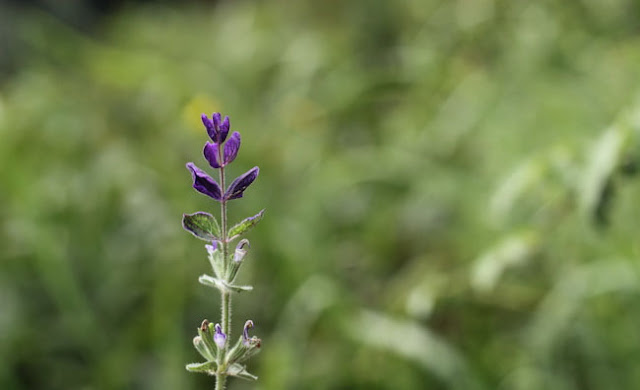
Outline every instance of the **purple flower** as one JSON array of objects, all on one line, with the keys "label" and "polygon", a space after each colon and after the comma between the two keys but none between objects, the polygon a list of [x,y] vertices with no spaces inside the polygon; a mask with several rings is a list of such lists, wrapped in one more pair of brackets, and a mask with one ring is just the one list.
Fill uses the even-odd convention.
[{"label": "purple flower", "polygon": [[198,168],[191,162],[185,166],[191,171],[193,180],[193,188],[199,192],[219,201],[222,201],[222,191],[220,187],[216,181],[209,176],[203,171]]},{"label": "purple flower", "polygon": [[227,336],[223,333],[220,324],[216,324],[215,326],[214,341],[217,346],[221,351],[225,348]]},{"label": "purple flower", "polygon": [[236,157],[240,147],[241,141],[241,137],[239,132],[233,132],[232,134],[224,145],[224,165],[231,163]]},{"label": "purple flower", "polygon": [[234,199],[241,198],[245,189],[256,179],[259,173],[259,168],[256,166],[251,169],[244,174],[235,179],[229,186],[226,191],[224,195],[225,200],[229,200]]},{"label": "purple flower", "polygon": [[226,138],[230,128],[230,121],[227,115],[222,122],[220,113],[213,113],[212,117],[213,118],[209,119],[206,114],[202,114],[201,118],[209,136],[214,142],[219,144],[223,142]]}]

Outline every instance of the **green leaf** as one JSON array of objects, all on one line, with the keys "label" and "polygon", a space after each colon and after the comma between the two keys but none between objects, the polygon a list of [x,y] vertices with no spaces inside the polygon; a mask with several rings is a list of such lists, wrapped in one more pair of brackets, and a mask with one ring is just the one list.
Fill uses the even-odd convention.
[{"label": "green leaf", "polygon": [[254,286],[245,286],[233,285],[223,280],[213,277],[209,275],[203,274],[198,279],[201,284],[215,288],[216,288],[222,292],[235,292],[252,291]]},{"label": "green leaf", "polygon": [[257,376],[253,375],[246,371],[246,367],[237,363],[233,363],[235,364],[230,365],[227,370],[227,374],[231,376],[235,376],[243,379],[250,380],[257,380],[258,378]]},{"label": "green leaf", "polygon": [[214,244],[215,245],[208,245],[206,246],[209,253],[208,258],[216,277],[222,278],[224,269],[224,261],[222,253],[218,248],[218,245]]},{"label": "green leaf", "polygon": [[253,291],[253,286],[246,285],[240,286],[241,285],[236,285],[226,284],[226,287],[231,290],[235,292]]},{"label": "green leaf", "polygon": [[[203,357],[209,361],[215,360],[215,354],[208,346],[203,336],[198,336],[193,339],[193,344],[196,349],[201,355]],[[199,334],[201,331],[199,328]]]},{"label": "green leaf", "polygon": [[262,218],[264,214],[265,210],[263,209],[257,214],[251,217],[249,217],[243,220],[229,229],[228,236],[232,238],[240,235],[245,233],[258,224]]},{"label": "green leaf", "polygon": [[215,217],[205,212],[197,212],[193,214],[183,214],[183,225],[184,229],[190,232],[196,237],[209,242],[216,240],[220,237],[220,227]]},{"label": "green leaf", "polygon": [[216,288],[222,292],[226,292],[227,290],[225,283],[221,280],[217,278],[213,277],[209,275],[204,274],[199,277],[198,281],[202,284],[208,286]]},{"label": "green leaf", "polygon": [[210,375],[214,375],[217,369],[217,365],[215,361],[209,361],[211,362],[199,363],[193,363],[186,365],[186,369],[191,372],[197,372],[206,373]]}]

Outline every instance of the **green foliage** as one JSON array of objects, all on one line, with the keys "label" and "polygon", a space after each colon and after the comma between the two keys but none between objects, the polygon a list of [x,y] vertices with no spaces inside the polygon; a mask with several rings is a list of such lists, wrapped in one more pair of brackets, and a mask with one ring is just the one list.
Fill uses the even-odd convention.
[{"label": "green foliage", "polygon": [[215,217],[210,214],[203,212],[195,212],[197,213],[183,215],[183,226],[196,237],[209,242],[220,238],[220,227]]},{"label": "green foliage", "polygon": [[254,216],[246,218],[237,224],[233,226],[229,229],[228,236],[232,239],[237,236],[242,235],[249,231],[259,223],[262,219],[264,215],[264,209]]},{"label": "green foliage", "polygon": [[[240,203],[230,203],[230,221],[238,220],[265,206],[271,216],[248,234],[254,248],[239,279],[250,280],[260,294],[240,294],[233,309],[234,330],[250,315],[263,341],[261,357],[248,363],[261,389],[639,389],[640,311],[638,165],[640,161],[638,5],[633,1],[515,2],[496,0],[452,1],[429,0],[275,1],[263,2],[220,2],[215,7],[131,6],[107,19],[89,36],[42,12],[20,14],[20,27],[9,32],[19,38],[25,60],[13,75],[3,75],[0,93],[0,361],[0,389],[201,389],[211,385],[210,378],[185,373],[184,362],[201,359],[188,341],[211,301],[211,291],[194,280],[209,268],[202,249],[179,227],[183,210],[216,210],[214,203],[192,190],[185,162],[206,163],[193,152],[207,140],[198,115],[218,111],[231,115],[244,140],[230,178],[257,164],[261,174]],[[232,380],[229,390],[255,389],[256,383]],[[215,301],[207,317],[214,323],[218,312]]]}]

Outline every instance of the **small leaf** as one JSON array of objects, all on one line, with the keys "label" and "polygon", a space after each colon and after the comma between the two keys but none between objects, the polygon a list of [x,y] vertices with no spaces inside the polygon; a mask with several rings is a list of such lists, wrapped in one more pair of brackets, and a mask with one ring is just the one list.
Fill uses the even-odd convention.
[{"label": "small leaf", "polygon": [[251,291],[253,290],[253,286],[246,285],[242,286],[236,285],[225,284],[227,288],[235,292]]},{"label": "small leaf", "polygon": [[193,344],[196,349],[201,355],[203,357],[209,361],[211,361],[215,360],[215,354],[211,352],[203,336],[198,336],[193,339]]},{"label": "small leaf", "polygon": [[209,275],[203,274],[198,279],[201,284],[211,287],[216,288],[222,292],[235,292],[252,291],[254,286],[243,286],[233,285],[223,280],[213,277]]},{"label": "small leaf", "polygon": [[230,228],[228,235],[232,238],[239,235],[243,234],[248,231],[260,222],[264,214],[265,210],[264,209],[254,216],[247,218]]},{"label": "small leaf", "polygon": [[222,278],[223,274],[224,266],[224,260],[221,252],[219,248],[218,242],[214,242],[213,245],[205,245],[208,253],[208,259],[217,278]]},{"label": "small leaf", "polygon": [[186,369],[191,372],[197,372],[206,373],[210,375],[214,375],[217,369],[217,365],[215,361],[209,361],[211,362],[197,363],[193,363],[186,365]]},{"label": "small leaf", "polygon": [[204,274],[199,277],[198,281],[202,284],[208,286],[216,288],[222,292],[227,292],[228,290],[224,282],[221,280],[217,278],[213,277],[209,275]]},{"label": "small leaf", "polygon": [[184,229],[190,232],[196,237],[209,242],[217,240],[220,235],[220,228],[216,218],[209,214],[204,212],[197,212],[193,214],[183,214],[183,225]]},{"label": "small leaf", "polygon": [[258,378],[257,376],[253,375],[246,371],[246,367],[242,365],[235,363],[231,365],[230,365],[227,370],[227,374],[231,376],[235,376],[243,379],[250,380],[257,380]]}]

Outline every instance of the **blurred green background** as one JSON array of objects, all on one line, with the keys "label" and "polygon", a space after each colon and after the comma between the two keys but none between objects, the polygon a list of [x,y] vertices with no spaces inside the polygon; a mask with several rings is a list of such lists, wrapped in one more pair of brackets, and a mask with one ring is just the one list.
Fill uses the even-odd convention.
[{"label": "blurred green background", "polygon": [[230,204],[232,222],[267,208],[264,221],[248,235],[253,247],[240,279],[255,286],[255,292],[236,296],[233,327],[236,338],[245,319],[253,319],[264,349],[248,366],[260,379],[256,384],[232,379],[228,389],[510,389],[519,390],[640,389],[640,240],[640,186],[636,177],[640,156],[640,2],[628,0],[528,1],[488,0],[299,0],[200,2],[97,2],[13,1],[0,6],[0,389],[213,389],[213,378],[187,373],[183,365],[200,359],[190,342],[201,320],[218,318],[218,293],[197,283],[197,277],[209,269],[202,243],[181,229],[181,213],[218,209],[209,199],[193,191],[185,162],[206,166],[200,151],[207,138],[198,115],[218,111],[231,116],[233,129],[242,132],[243,142],[232,176],[259,164],[262,173],[243,199]]}]

